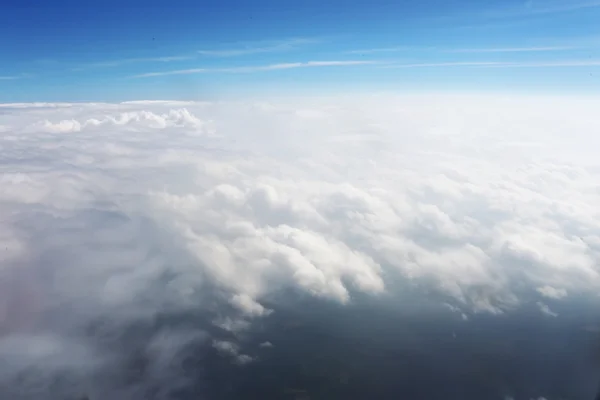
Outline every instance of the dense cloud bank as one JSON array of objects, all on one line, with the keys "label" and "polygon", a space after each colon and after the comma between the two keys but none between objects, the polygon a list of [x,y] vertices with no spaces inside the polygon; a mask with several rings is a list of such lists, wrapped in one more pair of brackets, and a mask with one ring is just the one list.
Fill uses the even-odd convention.
[{"label": "dense cloud bank", "polygon": [[115,104],[8,104],[0,106],[0,389],[1,397],[65,399],[88,392],[92,399],[259,398],[511,398],[584,399],[595,391],[593,344],[598,325],[597,292],[600,285],[600,165],[594,150],[600,148],[600,120],[594,117],[598,99],[502,98],[463,96],[375,96],[356,99],[302,99],[265,102],[134,102]]}]

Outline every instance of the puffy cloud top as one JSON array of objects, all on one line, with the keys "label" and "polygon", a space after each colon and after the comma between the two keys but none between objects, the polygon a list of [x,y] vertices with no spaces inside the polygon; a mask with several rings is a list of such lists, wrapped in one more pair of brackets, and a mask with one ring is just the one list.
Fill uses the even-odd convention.
[{"label": "puffy cloud top", "polygon": [[[592,299],[600,285],[600,214],[599,167],[593,151],[600,128],[593,105],[582,100],[510,99],[479,97],[421,97],[415,96],[246,103],[134,102],[115,104],[37,104],[3,105],[1,114],[0,241],[0,354],[15,362],[0,370],[0,379],[6,379],[41,358],[59,372],[65,361],[56,357],[68,336],[79,338],[69,362],[86,364],[86,355],[99,351],[97,345],[81,337],[82,329],[108,316],[119,324],[143,323],[159,313],[201,310],[210,322],[196,330],[186,327],[148,339],[162,362],[191,343],[212,335],[212,347],[243,365],[253,360],[236,342],[256,321],[276,313],[277,299],[291,292],[348,306],[362,296],[385,297],[412,287],[415,305],[424,298],[437,298],[441,307],[467,315],[482,313],[497,315],[532,306],[545,315],[560,318],[553,302],[565,301],[572,292]],[[17,357],[14,349],[28,347],[27,353]],[[263,339],[258,349],[272,346]]]}]

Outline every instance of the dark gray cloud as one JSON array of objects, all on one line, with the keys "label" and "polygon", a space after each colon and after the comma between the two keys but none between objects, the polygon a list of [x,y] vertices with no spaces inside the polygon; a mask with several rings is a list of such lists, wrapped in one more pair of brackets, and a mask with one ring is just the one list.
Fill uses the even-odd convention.
[{"label": "dark gray cloud", "polygon": [[92,399],[253,398],[511,398],[584,399],[595,389],[593,345],[599,321],[593,306],[599,284],[600,220],[597,213],[599,168],[593,151],[598,127],[592,102],[580,99],[421,96],[399,97],[370,96],[359,99],[304,99],[248,103],[136,102],[113,104],[17,104],[1,106],[0,230],[0,356],[0,393],[14,399],[63,399],[87,393]]}]

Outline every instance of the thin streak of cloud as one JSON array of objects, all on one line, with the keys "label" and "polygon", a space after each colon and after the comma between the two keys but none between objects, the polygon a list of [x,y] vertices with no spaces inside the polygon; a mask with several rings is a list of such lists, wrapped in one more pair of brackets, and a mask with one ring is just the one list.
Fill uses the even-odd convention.
[{"label": "thin streak of cloud", "polygon": [[591,12],[595,8],[600,7],[600,0],[580,1],[569,2],[565,0],[553,0],[534,2],[533,0],[529,0],[521,3],[498,7],[484,8],[467,12],[461,12],[429,18],[427,23],[431,25],[449,24],[461,29],[505,28],[518,22],[525,23],[530,18],[549,16],[553,14],[582,11],[587,9]]},{"label": "thin streak of cloud", "polygon": [[554,1],[552,2],[548,1],[544,2],[542,7],[536,8],[533,1],[529,1],[526,13],[537,14],[553,13],[571,11],[579,10],[583,9],[600,7],[600,1],[596,0],[591,1],[575,2],[558,2]]},{"label": "thin streak of cloud", "polygon": [[249,55],[261,53],[273,52],[283,50],[290,49],[285,46],[270,46],[272,47],[250,48],[251,47],[245,48],[225,50],[199,50],[196,52],[202,56],[219,57],[231,57]]},{"label": "thin streak of cloud", "polygon": [[[416,49],[414,47],[406,46],[398,46],[394,47],[376,48],[367,49],[351,50],[344,52],[347,54],[363,54],[384,53],[397,52],[401,51],[414,50]],[[423,49],[432,49],[430,48],[420,48]]]},{"label": "thin streak of cloud", "polygon": [[477,48],[442,48],[431,46],[418,47],[404,46],[395,46],[397,47],[377,48],[354,50],[346,51],[345,54],[363,54],[384,53],[388,53],[406,51],[435,51],[447,53],[499,53],[522,52],[540,52],[565,51],[579,48],[582,46],[541,46],[519,47],[499,47]]},{"label": "thin streak of cloud", "polygon": [[493,67],[522,68],[541,68],[564,67],[600,67],[600,60],[563,60],[559,61],[525,62],[513,62],[497,63],[497,65],[490,65]]},{"label": "thin streak of cloud", "polygon": [[0,76],[0,81],[2,80],[6,81],[13,80],[17,80],[26,78],[30,78],[34,77],[34,75],[29,73],[22,73],[24,74],[14,75],[10,75]]},{"label": "thin streak of cloud", "polygon": [[196,68],[194,69],[190,69],[178,70],[159,72],[153,72],[134,75],[133,78],[143,78],[163,76],[176,75],[201,74],[200,73],[216,72],[218,70],[212,69],[214,70],[203,68]]},{"label": "thin streak of cloud", "polygon": [[448,62],[418,63],[402,64],[392,64],[381,67],[383,68],[401,68],[452,67],[471,67],[506,68],[541,68],[564,67],[600,67],[600,60],[564,60],[560,61],[536,62],[478,62],[480,61]]},{"label": "thin streak of cloud", "polygon": [[600,7],[600,0],[593,0],[576,2],[558,1],[550,1],[536,2],[532,0],[529,0],[519,7],[514,7],[502,9],[489,10],[484,12],[481,16],[491,18],[512,18],[568,12]]},{"label": "thin streak of cloud", "polygon": [[345,66],[362,65],[381,63],[378,61],[354,60],[346,60],[342,61],[336,60],[334,61],[314,61],[290,63],[283,63],[254,67],[242,67],[223,69],[227,72],[249,72],[264,71],[288,69],[315,67]]},{"label": "thin streak of cloud", "polygon": [[73,68],[72,70],[76,71],[83,70],[89,68],[116,67],[128,64],[138,63],[153,62],[164,63],[189,60],[196,58],[195,56],[187,55],[183,55],[181,56],[165,56],[159,57],[137,58],[132,58],[99,62],[86,64],[85,65]]},{"label": "thin streak of cloud", "polygon": [[474,62],[467,61],[463,62],[444,62],[422,63],[416,63],[396,64],[392,64],[381,67],[383,68],[409,68],[432,67],[460,67],[483,66],[494,66],[501,65],[501,62]]},{"label": "thin streak of cloud", "polygon": [[501,66],[507,67],[522,68],[536,68],[569,67],[600,67],[600,60],[566,60],[562,61],[552,61],[530,62],[521,62],[507,63]]},{"label": "thin streak of cloud", "polygon": [[460,53],[499,53],[522,52],[542,52],[561,51],[572,50],[578,48],[574,46],[538,46],[536,47],[515,47],[493,48],[466,48],[450,49],[444,50],[445,52]]},{"label": "thin streak of cloud", "polygon": [[261,45],[254,44],[245,46],[240,48],[226,49],[202,50],[197,51],[197,53],[203,56],[218,57],[231,57],[248,55],[292,50],[298,46],[308,44],[320,42],[318,39],[304,38],[299,38],[295,39],[291,39],[283,41],[273,42],[269,44],[264,43]]},{"label": "thin streak of cloud", "polygon": [[245,47],[233,49],[199,50],[191,54],[171,56],[143,57],[122,59],[96,62],[78,66],[71,69],[73,71],[81,71],[90,68],[104,68],[117,67],[129,64],[140,63],[165,63],[191,60],[196,59],[200,56],[223,57],[231,57],[263,53],[292,50],[297,46],[305,44],[316,43],[321,40],[314,38],[296,38],[287,40],[271,41],[267,41],[247,43]]},{"label": "thin streak of cloud", "polygon": [[133,76],[135,78],[144,78],[161,76],[194,74],[207,73],[246,73],[303,68],[326,67],[336,67],[380,64],[380,61],[352,60],[339,61],[315,61],[288,63],[282,63],[258,66],[235,67],[227,68],[201,68],[180,70],[157,72],[146,73]]}]

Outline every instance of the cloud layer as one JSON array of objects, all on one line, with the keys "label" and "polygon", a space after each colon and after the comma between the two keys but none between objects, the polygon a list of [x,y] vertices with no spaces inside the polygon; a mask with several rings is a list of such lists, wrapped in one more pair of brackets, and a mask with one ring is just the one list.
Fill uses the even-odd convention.
[{"label": "cloud layer", "polygon": [[[230,358],[240,369],[261,359],[260,353],[275,348],[267,336],[246,349],[243,337],[262,322],[284,312],[277,309],[294,296],[350,307],[367,298],[385,299],[408,311],[431,301],[444,311],[467,321],[477,315],[505,315],[529,308],[544,317],[561,318],[562,304],[575,296],[582,301],[594,301],[600,282],[600,217],[598,213],[600,170],[593,149],[598,148],[599,124],[592,99],[510,98],[459,96],[374,96],[357,99],[306,99],[237,103],[135,102],[115,104],[13,104],[0,107],[1,156],[0,229],[0,356],[10,361],[0,368],[0,381],[32,399],[52,377],[68,376],[51,389],[56,393],[72,393],[73,388],[116,398],[167,398],[171,392],[150,395],[151,388],[167,381],[173,394],[185,386],[190,375],[188,346],[199,346]],[[143,375],[125,381],[122,348],[131,348],[127,363],[146,361]],[[15,385],[21,374],[44,365],[39,381]]]}]

